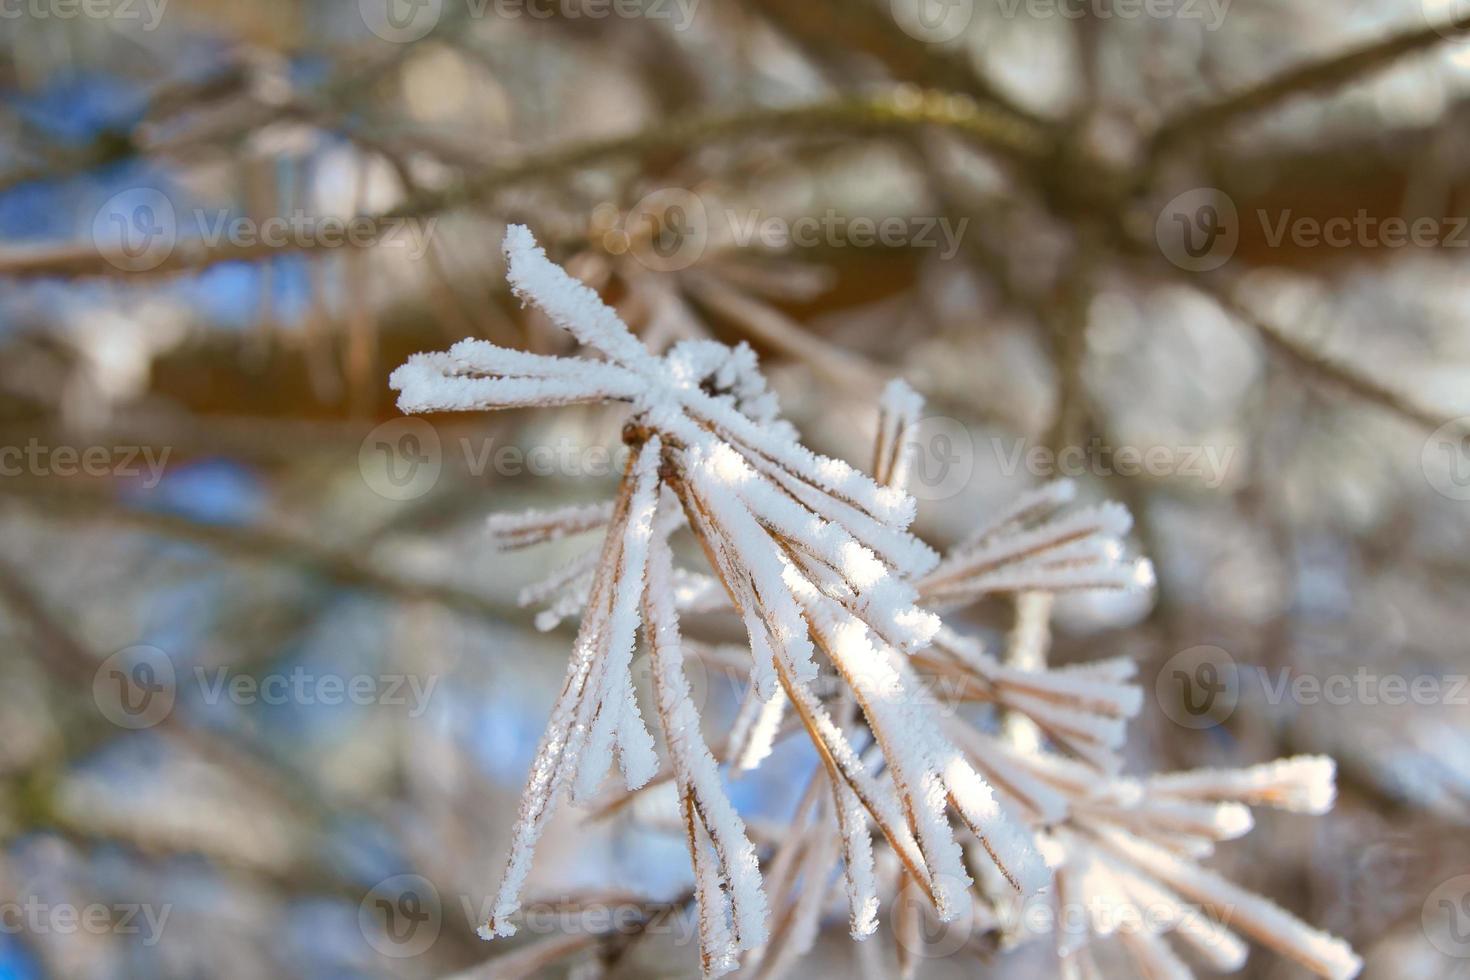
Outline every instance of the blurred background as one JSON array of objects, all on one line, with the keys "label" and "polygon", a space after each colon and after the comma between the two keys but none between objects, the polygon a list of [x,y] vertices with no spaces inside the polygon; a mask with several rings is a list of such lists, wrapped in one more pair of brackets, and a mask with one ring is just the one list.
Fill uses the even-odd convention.
[{"label": "blurred background", "polygon": [[[471,336],[551,354],[570,342],[508,295],[498,245],[507,221],[522,222],[657,350],[690,336],[751,343],[808,445],[867,466],[882,384],[901,374],[929,399],[916,469],[922,536],[947,544],[1024,488],[1064,475],[1134,511],[1136,548],[1156,562],[1159,588],[1148,596],[1068,598],[1057,605],[1055,661],[1135,656],[1147,697],[1128,752],[1129,772],[1247,763],[1308,751],[1338,758],[1340,803],[1327,818],[1269,816],[1213,865],[1358,947],[1372,977],[1470,977],[1470,782],[1466,585],[1470,578],[1470,265],[1470,37],[1452,0],[1304,4],[1277,0],[302,0],[3,0],[0,20],[0,977],[344,977],[476,975],[691,976],[688,934],[589,927],[576,902],[677,901],[690,879],[681,838],[640,825],[637,805],[596,820],[567,810],[548,833],[532,882],[548,935],[569,945],[554,965],[494,966],[523,941],[486,946],[473,935],[499,871],[518,794],[567,658],[573,623],[539,632],[516,593],[573,551],[494,554],[482,531],[489,512],[606,497],[621,469],[620,412],[585,408],[402,420],[385,379],[407,355]],[[797,739],[732,789],[751,821],[781,821],[816,759]],[[1237,684],[1207,720],[1183,710],[1168,666],[1182,656],[1224,664]],[[998,956],[925,958],[920,976],[1049,976],[1043,943]],[[712,729],[729,725],[738,683],[712,670],[695,683]],[[858,968],[839,920],[808,966],[822,975]],[[1294,978],[1298,968],[1258,952],[1243,975]],[[966,619],[994,640],[1009,619],[982,607]],[[893,975],[878,951],[859,964],[873,977]]]}]

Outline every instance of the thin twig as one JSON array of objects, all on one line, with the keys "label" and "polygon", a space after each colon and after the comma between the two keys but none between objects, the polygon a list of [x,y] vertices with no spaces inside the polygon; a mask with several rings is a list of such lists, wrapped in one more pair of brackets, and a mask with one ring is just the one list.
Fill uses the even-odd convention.
[{"label": "thin twig", "polygon": [[116,502],[96,493],[54,490],[44,494],[6,489],[5,498],[35,509],[64,515],[69,521],[92,520],[118,524],[200,545],[235,556],[285,565],[342,586],[362,589],[405,602],[426,601],[491,621],[500,622],[522,618],[525,614],[515,607],[447,583],[421,581],[398,577],[358,558],[303,538],[260,527],[239,528],[203,524],[181,515],[138,508]]},{"label": "thin twig", "polygon": [[[902,89],[899,93],[794,107],[766,108],[692,118],[658,125],[632,134],[576,143],[512,163],[493,167],[452,189],[414,194],[386,212],[356,216],[357,241],[378,241],[404,220],[428,217],[462,205],[483,204],[511,187],[620,159],[759,135],[807,136],[833,132],[898,132],[929,125],[945,128],[1005,157],[1034,162],[1050,151],[1051,137],[1044,129],[980,105],[962,95]],[[63,277],[114,276],[141,278],[204,269],[228,261],[254,261],[291,252],[325,247],[317,236],[292,236],[285,244],[179,241],[157,266],[146,271],[125,272],[133,260],[89,243],[0,250],[0,275],[20,277],[52,276]]]},{"label": "thin twig", "polygon": [[1190,139],[1275,107],[1296,96],[1336,88],[1385,69],[1404,57],[1430,48],[1446,41],[1455,32],[1470,29],[1470,14],[1443,23],[1401,33],[1313,61],[1294,66],[1211,103],[1187,106],[1175,112],[1154,132],[1150,154],[1157,156]]}]

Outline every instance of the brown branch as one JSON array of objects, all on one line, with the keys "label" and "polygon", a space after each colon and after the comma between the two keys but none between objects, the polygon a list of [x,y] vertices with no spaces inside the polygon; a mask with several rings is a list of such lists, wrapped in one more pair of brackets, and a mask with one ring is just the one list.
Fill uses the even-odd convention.
[{"label": "brown branch", "polygon": [[1206,286],[1206,290],[1230,313],[1253,328],[1266,343],[1270,350],[1307,374],[1321,379],[1355,397],[1385,410],[1417,426],[1433,431],[1450,420],[1450,416],[1426,408],[1404,394],[1381,383],[1357,368],[1320,351],[1259,316],[1234,299],[1224,288]]},{"label": "brown branch", "polygon": [[1452,21],[1398,34],[1316,60],[1294,66],[1211,103],[1187,106],[1175,112],[1156,130],[1151,143],[1151,157],[1156,157],[1193,138],[1275,107],[1299,95],[1322,92],[1345,85],[1387,68],[1403,57],[1428,49],[1446,41],[1452,33],[1470,29],[1470,15],[1462,15]]},{"label": "brown branch", "polygon": [[[759,135],[808,136],[836,131],[879,134],[901,132],[924,126],[940,126],[1008,159],[1035,162],[1049,153],[1052,141],[1046,130],[957,94],[904,90],[895,94],[776,109],[765,108],[679,120],[625,135],[576,143],[490,169],[452,189],[415,194],[385,212],[354,217],[357,241],[378,241],[404,220],[424,218],[460,206],[484,204],[511,187],[627,158]],[[256,260],[325,247],[318,238],[295,236],[282,245],[219,243],[211,245],[199,240],[179,242],[153,269],[130,273],[123,271],[135,263],[126,256],[91,245],[69,245],[0,250],[0,275],[20,277],[52,276],[67,277],[106,276],[140,278],[205,269],[224,262]]]},{"label": "brown branch", "polygon": [[241,528],[201,524],[181,515],[135,508],[115,501],[99,493],[50,489],[44,493],[3,487],[4,497],[39,511],[49,511],[72,521],[98,521],[117,524],[197,544],[239,558],[273,562],[346,587],[367,590],[398,601],[426,601],[494,622],[513,620],[524,614],[517,608],[448,583],[420,581],[398,577],[350,554],[339,552],[303,538],[260,527]]}]

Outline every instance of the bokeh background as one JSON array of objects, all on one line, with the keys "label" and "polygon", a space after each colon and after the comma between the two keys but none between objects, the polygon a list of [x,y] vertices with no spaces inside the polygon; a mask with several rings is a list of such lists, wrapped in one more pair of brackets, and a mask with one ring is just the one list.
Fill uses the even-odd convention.
[{"label": "bokeh background", "polygon": [[[540,633],[516,593],[571,552],[493,553],[482,530],[488,512],[605,497],[621,465],[618,412],[582,409],[401,420],[385,379],[407,354],[473,336],[549,353],[568,343],[509,296],[497,247],[507,221],[522,221],[656,348],[693,335],[752,343],[808,444],[866,466],[883,382],[902,374],[930,400],[919,444],[920,533],[942,545],[1023,488],[1061,475],[1131,508],[1159,585],[1147,596],[1069,598],[1057,606],[1056,662],[1131,654],[1148,695],[1128,753],[1130,771],[1255,762],[1306,751],[1338,758],[1340,803],[1325,819],[1273,815],[1215,865],[1358,947],[1372,977],[1470,977],[1470,809],[1469,560],[1470,414],[1470,38],[1446,25],[1470,12],[1452,1],[1028,0],[385,0],[17,0],[0,5],[0,978],[514,976],[472,932],[498,873],[517,796],[570,647],[567,623]],[[587,937],[589,927],[556,901],[679,896],[689,879],[682,841],[641,824],[636,806],[594,821],[569,810],[551,830],[532,882],[548,913],[543,936]],[[815,758],[792,743],[733,792],[752,819],[780,822]],[[1179,656],[1213,658],[1237,685],[1207,720],[1184,711],[1169,668]],[[1049,976],[1044,948],[925,959],[920,976]],[[652,930],[612,971],[627,976],[690,976],[692,955],[675,930]],[[854,955],[837,925],[809,969],[892,975],[880,952]],[[712,671],[697,683],[712,728],[729,724],[737,683]],[[544,975],[597,976],[601,940],[585,943]],[[1245,976],[1298,977],[1287,963],[1257,952]],[[982,607],[966,617],[996,638],[1007,619]]]}]

